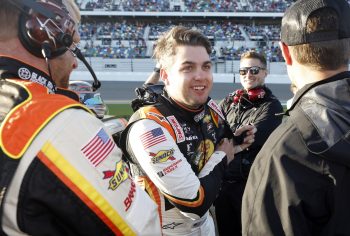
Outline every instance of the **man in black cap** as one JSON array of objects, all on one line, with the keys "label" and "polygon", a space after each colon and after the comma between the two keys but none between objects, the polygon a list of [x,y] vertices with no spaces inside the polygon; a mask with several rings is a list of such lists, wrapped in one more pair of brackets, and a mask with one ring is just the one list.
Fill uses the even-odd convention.
[{"label": "man in black cap", "polygon": [[350,225],[348,221],[350,217],[350,116],[350,74],[348,67],[350,52],[350,6],[345,0],[298,0],[286,12],[282,20],[281,39],[280,44],[287,67],[289,77],[298,89],[290,109],[285,113],[286,117],[285,122],[273,132],[258,155],[251,169],[243,198],[242,217],[242,227],[243,235],[350,235]]}]

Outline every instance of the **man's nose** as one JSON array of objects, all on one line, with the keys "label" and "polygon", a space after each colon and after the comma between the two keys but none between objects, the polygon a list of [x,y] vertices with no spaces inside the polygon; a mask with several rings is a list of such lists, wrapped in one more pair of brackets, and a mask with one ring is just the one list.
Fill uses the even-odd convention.
[{"label": "man's nose", "polygon": [[76,57],[75,56],[72,67],[74,69],[78,68],[78,61]]},{"label": "man's nose", "polygon": [[207,74],[207,72],[202,69],[198,69],[196,72],[195,77],[196,80],[201,80],[205,78]]}]

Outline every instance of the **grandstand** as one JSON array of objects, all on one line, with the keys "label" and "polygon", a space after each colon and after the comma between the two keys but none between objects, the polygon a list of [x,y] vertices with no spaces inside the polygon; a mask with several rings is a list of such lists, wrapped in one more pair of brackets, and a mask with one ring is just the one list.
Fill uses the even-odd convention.
[{"label": "grandstand", "polygon": [[151,0],[76,0],[77,3],[81,10],[92,11],[131,11],[154,12],[202,12],[282,12],[294,1],[288,0],[240,0],[236,1],[224,0]]},{"label": "grandstand", "polygon": [[[285,10],[293,1],[289,0],[240,0],[236,1],[228,0],[75,0],[81,10],[82,18],[80,26],[81,40],[80,48],[91,63],[95,70],[122,72],[151,72],[155,62],[151,59],[155,42],[159,35],[174,25],[182,25],[200,30],[211,40],[214,49],[211,56],[214,63],[215,73],[230,73],[238,71],[238,61],[242,52],[251,49],[264,53],[268,60],[273,73],[284,73],[283,59],[278,45],[281,19]],[[85,68],[80,66],[81,70]]]}]

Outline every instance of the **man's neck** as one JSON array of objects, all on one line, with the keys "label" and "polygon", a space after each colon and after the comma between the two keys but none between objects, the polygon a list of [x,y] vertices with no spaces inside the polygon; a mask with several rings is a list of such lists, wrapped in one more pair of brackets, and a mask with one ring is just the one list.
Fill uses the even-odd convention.
[{"label": "man's neck", "polygon": [[29,64],[31,65],[35,65],[36,68],[48,73],[48,69],[45,60],[40,58],[36,57],[28,52],[22,45],[18,38],[17,38],[6,41],[0,41],[0,55],[12,57]]},{"label": "man's neck", "polygon": [[304,85],[317,82],[331,77],[335,75],[348,70],[348,66],[343,66],[335,70],[318,70],[311,68],[313,67],[305,66],[297,63],[295,64],[289,68],[292,75],[291,74],[292,79],[296,84],[299,89],[303,87]]}]

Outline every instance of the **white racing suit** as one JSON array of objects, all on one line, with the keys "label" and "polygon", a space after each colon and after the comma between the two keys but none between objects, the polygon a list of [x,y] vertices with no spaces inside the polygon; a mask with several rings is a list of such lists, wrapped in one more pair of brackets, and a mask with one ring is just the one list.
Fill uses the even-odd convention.
[{"label": "white racing suit", "polygon": [[161,217],[163,235],[215,235],[215,227],[209,210],[219,191],[227,160],[225,153],[221,151],[215,151],[215,147],[226,134],[227,128],[221,113],[214,101],[210,100],[200,109],[196,111],[185,110],[162,96],[160,104],[140,108],[131,118],[128,126],[124,131],[123,136],[127,135],[125,146],[125,150],[130,161],[133,175],[138,182],[158,204]]},{"label": "white racing suit", "polygon": [[[161,235],[160,222],[156,205],[143,190],[138,187],[130,178],[128,168],[121,159],[121,152],[105,130],[102,122],[86,111],[82,105],[64,96],[57,94],[48,94],[48,89],[38,83],[15,79],[0,79],[0,100],[5,101],[0,110],[0,174],[1,194],[0,235],[152,235]],[[21,64],[21,68],[27,68],[30,73],[36,69],[25,64]]]},{"label": "white racing suit", "polygon": [[127,120],[124,118],[118,118],[114,116],[105,116],[102,120],[103,123],[108,134],[112,136],[124,130],[127,125]]}]

